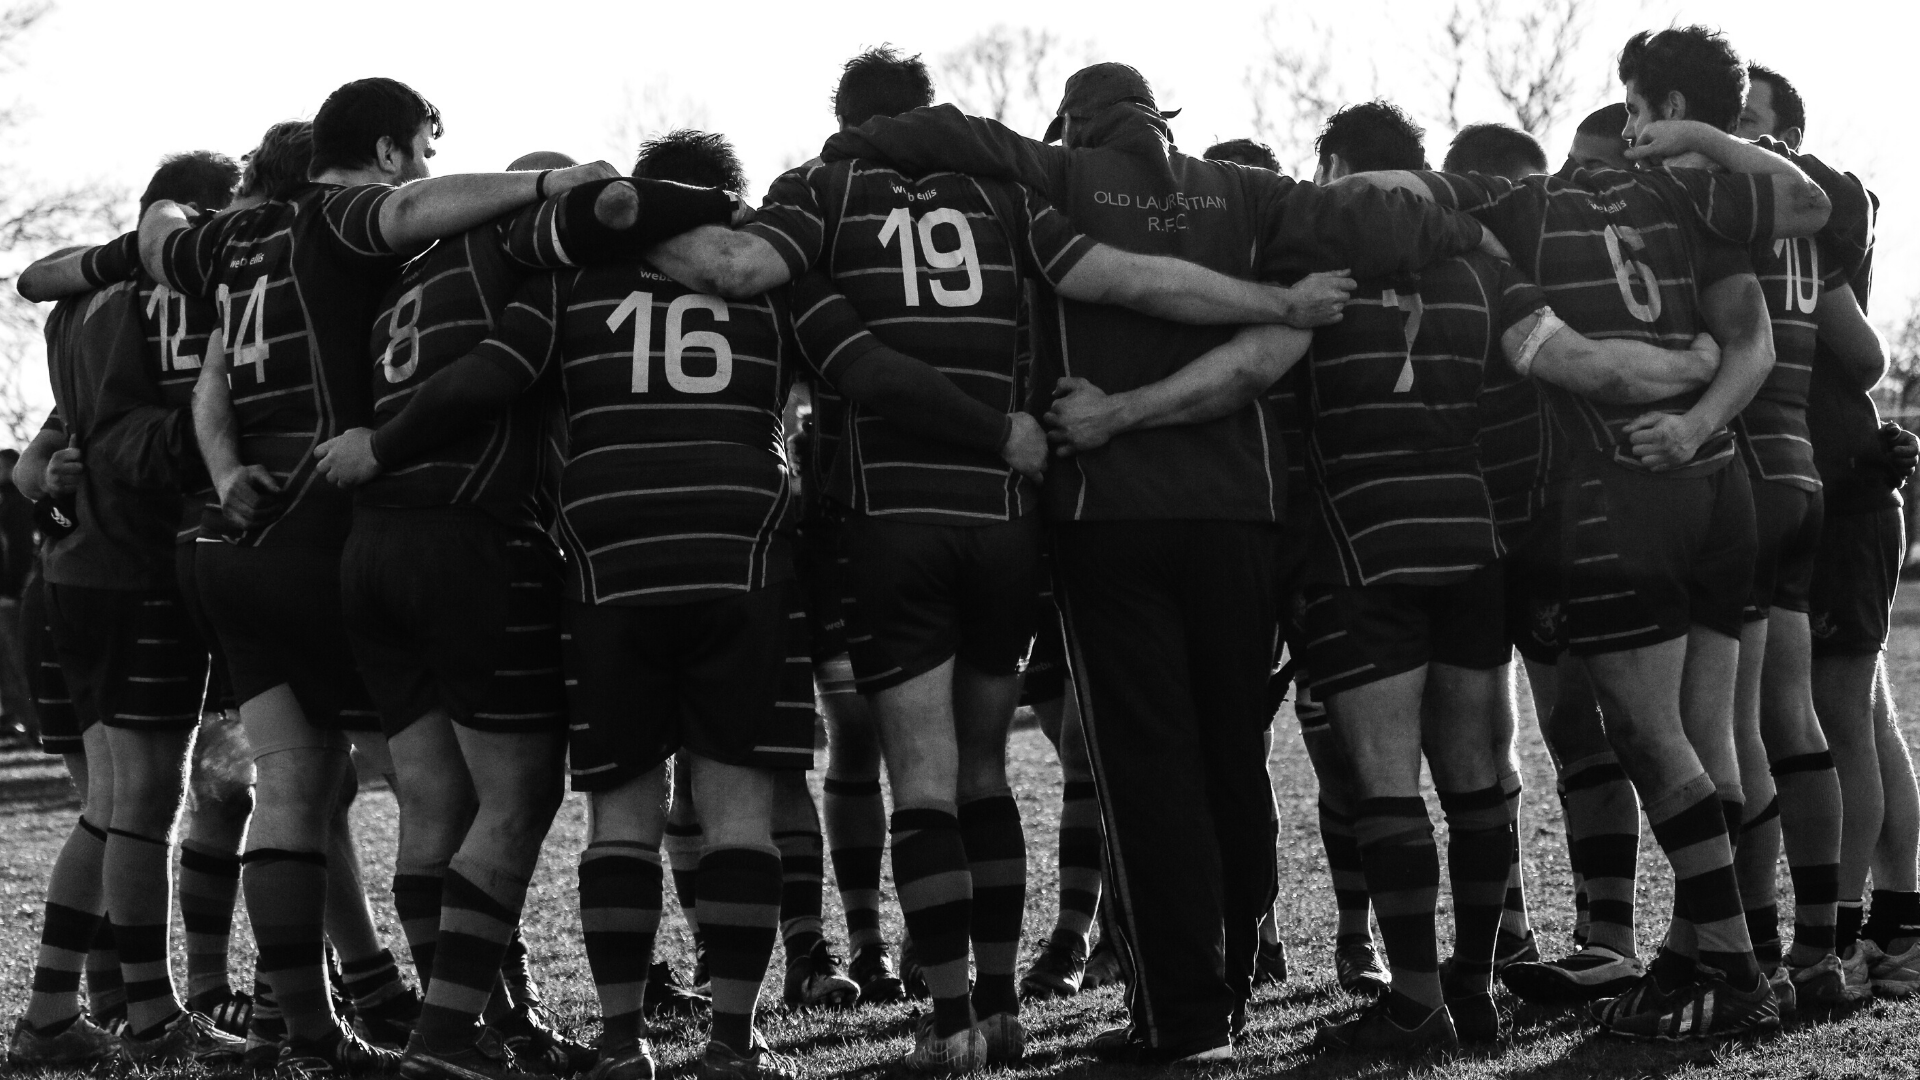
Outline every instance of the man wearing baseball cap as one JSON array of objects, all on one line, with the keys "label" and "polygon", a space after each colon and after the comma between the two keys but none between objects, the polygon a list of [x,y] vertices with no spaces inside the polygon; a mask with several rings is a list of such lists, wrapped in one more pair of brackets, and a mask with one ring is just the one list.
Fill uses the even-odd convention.
[{"label": "man wearing baseball cap", "polygon": [[[1275,893],[1275,833],[1261,738],[1270,720],[1265,694],[1276,628],[1273,576],[1287,464],[1266,390],[1288,367],[1268,328],[1188,327],[1132,312],[1078,303],[1045,291],[1035,307],[1035,385],[1062,461],[1047,476],[1045,502],[1052,524],[1057,585],[1105,822],[1117,926],[1135,973],[1129,996],[1130,1025],[1098,1042],[1151,1060],[1197,1064],[1229,1060],[1250,993],[1259,922]],[[869,158],[914,174],[946,169],[1018,181],[1043,193],[1090,236],[1131,251],[1178,256],[1236,276],[1290,281],[1317,270],[1371,276],[1411,270],[1481,242],[1479,226],[1407,198],[1317,187],[1264,171],[1180,154],[1145,77],[1122,63],[1084,68],[1069,79],[1046,145],[945,105],[874,120],[829,139],[823,158]]]}]

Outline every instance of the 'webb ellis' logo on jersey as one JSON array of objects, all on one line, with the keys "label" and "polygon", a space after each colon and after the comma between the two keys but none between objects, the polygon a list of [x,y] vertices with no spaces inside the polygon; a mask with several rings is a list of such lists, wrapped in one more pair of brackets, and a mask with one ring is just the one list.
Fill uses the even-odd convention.
[{"label": "'webb ellis' logo on jersey", "polygon": [[1225,197],[1208,195],[1190,196],[1178,191],[1159,195],[1096,190],[1093,197],[1096,204],[1151,212],[1145,221],[1147,232],[1164,232],[1179,231],[1189,228],[1186,217],[1187,211],[1228,209]]}]

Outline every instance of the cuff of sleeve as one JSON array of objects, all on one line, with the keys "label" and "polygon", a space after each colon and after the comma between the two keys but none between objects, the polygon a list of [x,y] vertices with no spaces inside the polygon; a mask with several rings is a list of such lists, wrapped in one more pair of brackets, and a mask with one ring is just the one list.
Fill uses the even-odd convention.
[{"label": "cuff of sleeve", "polygon": [[797,280],[807,273],[811,265],[805,256],[784,232],[760,221],[753,221],[741,226],[738,231],[758,236],[771,245],[788,267],[792,279]]}]

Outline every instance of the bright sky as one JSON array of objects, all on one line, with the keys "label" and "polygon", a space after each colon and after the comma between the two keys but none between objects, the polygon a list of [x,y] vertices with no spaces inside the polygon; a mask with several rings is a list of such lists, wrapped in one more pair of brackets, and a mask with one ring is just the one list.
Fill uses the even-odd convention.
[{"label": "bright sky", "polygon": [[[1276,33],[1301,44],[1332,40],[1333,96],[1347,101],[1382,93],[1421,114],[1436,115],[1436,57],[1448,2],[1350,0],[1330,6],[1277,0],[1199,0],[1147,6],[1042,0],[974,0],[970,3],[706,3],[449,0],[343,0],[296,4],[207,0],[63,0],[17,51],[24,65],[3,90],[26,110],[13,158],[37,185],[106,180],[137,194],[162,154],[198,147],[242,154],[272,121],[310,116],[332,87],[376,73],[408,81],[443,109],[448,129],[432,165],[436,173],[493,169],[532,149],[552,149],[629,164],[633,147],[621,128],[690,122],[729,134],[742,153],[756,195],[784,168],[812,156],[834,126],[828,103],[842,62],[863,46],[889,41],[935,60],[996,23],[1052,30],[1095,59],[1125,60],[1149,75],[1163,108],[1184,107],[1173,134],[1189,152],[1251,131],[1253,110],[1244,79],[1268,51],[1262,19],[1272,10]],[[1863,177],[1883,198],[1874,315],[1883,324],[1904,313],[1920,282],[1920,141],[1896,126],[1909,105],[1917,14],[1903,3],[1603,0],[1589,17],[1575,70],[1585,78],[1583,98],[1545,143],[1556,165],[1580,115],[1618,96],[1611,63],[1624,39],[1639,28],[1694,21],[1721,26],[1745,56],[1781,69],[1799,85],[1810,106],[1808,149]],[[1482,88],[1468,93],[1461,120],[1511,120]],[[1430,126],[1429,154],[1437,163],[1452,132]],[[1528,0],[1505,0],[1512,14],[1528,10]]]}]

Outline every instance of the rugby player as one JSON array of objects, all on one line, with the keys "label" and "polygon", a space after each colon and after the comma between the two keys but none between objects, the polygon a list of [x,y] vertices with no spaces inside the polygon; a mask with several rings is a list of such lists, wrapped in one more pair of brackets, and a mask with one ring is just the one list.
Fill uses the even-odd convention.
[{"label": "rugby player", "polygon": [[[1807,414],[1814,466],[1823,485],[1825,517],[1813,569],[1809,594],[1813,701],[1841,777],[1843,811],[1836,936],[1848,997],[1857,1000],[1869,992],[1899,998],[1920,990],[1920,898],[1915,892],[1916,847],[1920,847],[1920,795],[1916,794],[1911,754],[1893,717],[1883,658],[1890,610],[1906,546],[1899,488],[1914,468],[1914,439],[1893,424],[1880,424],[1869,392],[1886,372],[1886,347],[1864,316],[1871,283],[1872,230],[1878,202],[1851,174],[1816,172],[1857,241],[1834,256],[1840,277],[1821,293],[1814,313],[1818,324]],[[1749,65],[1750,89],[1737,131],[1742,138],[1772,137],[1796,151],[1807,127],[1804,99],[1784,75],[1760,65]],[[1871,919],[1862,927],[1862,901],[1869,869],[1874,887]]]},{"label": "rugby player", "polygon": [[1559,171],[1567,176],[1580,169],[1625,169],[1631,167],[1625,153],[1628,144],[1624,134],[1628,118],[1626,106],[1621,102],[1613,102],[1594,111],[1584,118],[1578,126],[1566,159]]},{"label": "rugby player", "polygon": [[[1751,586],[1751,493],[1726,426],[1759,388],[1771,364],[1771,336],[1757,282],[1730,246],[1702,255],[1709,236],[1732,246],[1812,234],[1826,223],[1830,205],[1821,189],[1786,160],[1744,143],[1734,162],[1758,176],[1685,170],[1627,173],[1578,171],[1569,179],[1538,177],[1519,182],[1478,174],[1367,174],[1366,181],[1420,193],[1474,213],[1498,234],[1573,327],[1587,334],[1683,345],[1704,325],[1723,346],[1723,363],[1707,388],[1644,408],[1609,405],[1555,389],[1550,399],[1575,443],[1557,499],[1569,525],[1559,562],[1568,576],[1561,614],[1568,649],[1581,659],[1605,709],[1608,734],[1676,871],[1676,919],[1659,962],[1596,1015],[1605,1031],[1639,1038],[1697,1038],[1778,1025],[1778,1011],[1754,957],[1733,875],[1729,820],[1737,830],[1739,790],[1731,717],[1742,609]],[[1580,967],[1613,967],[1609,982],[1631,977],[1637,960],[1589,946]],[[1638,50],[1646,34],[1622,50],[1622,82],[1634,83]]]},{"label": "rugby player", "polygon": [[[58,448],[52,458],[80,467],[73,505],[75,528],[49,548],[46,565],[48,617],[81,732],[97,725],[106,737],[99,753],[90,754],[90,782],[111,784],[111,816],[100,850],[100,904],[112,927],[126,998],[126,1029],[118,1053],[139,1063],[235,1061],[244,1045],[203,1014],[182,1008],[169,971],[168,851],[206,678],[207,652],[185,611],[172,570],[172,543],[183,497],[182,478],[195,471],[189,413],[181,393],[169,400],[158,384],[182,359],[166,350],[197,330],[201,346],[212,320],[169,307],[155,321],[177,318],[178,341],[159,336],[154,354],[142,318],[170,299],[150,282],[123,281],[63,303],[49,327],[50,363],[57,406],[37,440]],[[170,158],[153,177],[141,205],[172,199],[215,213],[230,201],[240,167],[222,155],[203,152]],[[20,1052],[60,1052],[46,1025],[17,1031]],[[70,920],[52,919],[49,932]]]},{"label": "rugby player", "polygon": [[[1209,331],[1079,303],[1063,295],[1042,301],[1043,387],[1054,386],[1049,418],[1065,458],[1048,485],[1056,561],[1079,700],[1100,789],[1117,922],[1132,968],[1129,1026],[1101,1036],[1097,1049],[1193,1063],[1227,1060],[1251,990],[1260,919],[1275,898],[1273,796],[1261,757],[1274,632],[1273,526],[1284,505],[1285,462],[1262,396],[1295,358],[1297,345],[1285,330]],[[1067,144],[1057,149],[945,106],[872,122],[829,141],[825,157],[886,160],[909,174],[947,167],[1023,182],[1065,206],[1097,235],[1137,249],[1193,258],[1219,269],[1271,278],[1342,266],[1373,274],[1408,268],[1475,246],[1482,234],[1468,222],[1373,192],[1327,194],[1267,172],[1179,155],[1144,77],[1127,65],[1102,63],[1075,73],[1048,134]]]},{"label": "rugby player", "polygon": [[194,398],[200,452],[216,485],[223,521],[210,521],[197,551],[199,588],[225,650],[260,781],[242,878],[264,972],[288,1028],[282,1063],[349,1072],[398,1064],[396,1053],[375,1049],[336,1022],[327,992],[321,942],[330,828],[347,762],[348,734],[372,748],[378,726],[360,685],[339,620],[338,555],[349,521],[347,497],[319,481],[311,448],[370,412],[359,363],[380,294],[406,257],[435,240],[611,171],[595,165],[551,173],[459,176],[392,187],[425,177],[439,115],[418,93],[390,79],[370,79],[343,85],[314,118],[312,182],[289,198],[195,225],[182,207],[162,199],[147,210],[140,229],[86,255],[82,263],[92,281],[113,281],[132,275],[136,263],[169,289],[218,304],[225,350],[210,349]]},{"label": "rugby player", "polygon": [[[1317,330],[1306,379],[1310,394],[1309,470],[1325,527],[1313,544],[1305,577],[1307,664],[1315,694],[1326,701],[1343,753],[1332,782],[1350,789],[1361,861],[1393,968],[1390,993],[1357,1020],[1322,1031],[1321,1045],[1380,1052],[1499,1039],[1502,1026],[1490,992],[1512,863],[1512,721],[1501,731],[1509,644],[1503,624],[1502,575],[1494,511],[1479,469],[1484,385],[1498,368],[1611,401],[1654,401],[1705,383],[1718,364],[1710,339],[1696,344],[1701,351],[1670,353],[1633,340],[1591,341],[1562,325],[1538,289],[1508,263],[1477,253],[1433,263],[1412,276],[1361,281],[1339,324]],[[1369,168],[1424,168],[1423,132],[1392,104],[1375,100],[1335,112],[1318,140],[1320,184]],[[1423,750],[1448,821],[1456,950],[1441,975],[1433,927],[1439,867],[1419,781]]]}]

